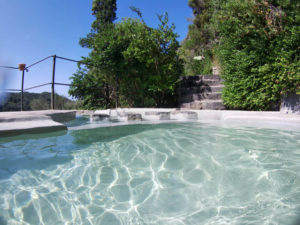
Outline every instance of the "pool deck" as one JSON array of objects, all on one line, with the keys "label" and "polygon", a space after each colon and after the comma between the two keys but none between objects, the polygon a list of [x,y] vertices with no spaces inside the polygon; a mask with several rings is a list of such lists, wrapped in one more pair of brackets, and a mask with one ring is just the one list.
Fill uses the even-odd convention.
[{"label": "pool deck", "polygon": [[53,110],[17,112],[0,112],[0,137],[13,136],[23,134],[41,133],[62,130],[67,130],[67,126],[62,123],[72,120],[76,118],[76,114],[90,117],[91,121],[96,120],[100,120],[104,118],[108,118],[112,120],[135,122],[138,120],[143,121],[185,121],[190,120],[202,122],[212,121],[230,124],[236,124],[240,123],[245,125],[254,126],[261,124],[277,125],[277,127],[292,128],[300,128],[300,114],[288,114],[281,112],[269,112],[247,111],[208,110],[167,109],[145,108],[117,108],[119,109],[90,111],[71,110]]}]

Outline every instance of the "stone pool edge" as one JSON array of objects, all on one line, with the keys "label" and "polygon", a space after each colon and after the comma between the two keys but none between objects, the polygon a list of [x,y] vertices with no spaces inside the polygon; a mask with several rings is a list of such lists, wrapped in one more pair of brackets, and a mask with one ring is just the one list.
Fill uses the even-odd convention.
[{"label": "stone pool edge", "polygon": [[62,130],[67,130],[67,126],[62,123],[75,119],[77,115],[82,115],[90,117],[90,120],[108,118],[112,120],[125,121],[129,121],[129,122],[138,120],[143,121],[165,121],[185,121],[190,120],[202,122],[212,121],[232,123],[242,123],[250,126],[259,123],[276,123],[280,126],[284,126],[288,125],[300,128],[300,114],[287,114],[279,111],[273,112],[259,111],[241,111],[219,110],[193,110],[169,108],[158,108],[117,108],[119,109],[90,111],[74,110],[49,110],[41,111],[19,112],[0,112],[0,137],[13,136],[23,134],[44,133]]},{"label": "stone pool edge", "polygon": [[88,129],[100,127],[119,126],[133,124],[160,123],[193,121],[202,123],[206,123],[225,126],[226,127],[237,127],[241,126],[263,128],[287,130],[300,131],[300,114],[290,113],[285,113],[278,111],[260,111],[216,110],[196,110],[180,108],[161,108],[157,109],[153,108],[120,108],[116,109],[112,109],[91,111],[78,111],[79,114],[89,117],[91,121],[98,121],[105,120],[118,121],[118,123],[105,123],[101,124],[97,123],[91,123],[94,125],[85,125],[75,128],[69,128],[72,129]]}]

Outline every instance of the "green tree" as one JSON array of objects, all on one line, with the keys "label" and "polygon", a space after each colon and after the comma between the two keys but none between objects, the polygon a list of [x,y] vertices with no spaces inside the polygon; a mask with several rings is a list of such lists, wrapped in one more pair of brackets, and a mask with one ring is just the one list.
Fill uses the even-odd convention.
[{"label": "green tree", "polygon": [[80,39],[80,44],[82,47],[86,47],[92,49],[93,47],[92,45],[94,40],[95,34],[96,34],[107,28],[107,26],[111,25],[116,19],[116,13],[117,7],[116,0],[93,0],[92,5],[92,13],[95,17],[95,19],[91,26],[91,32],[84,38]]},{"label": "green tree", "polygon": [[93,14],[96,18],[97,19],[93,22],[92,27],[95,32],[99,32],[104,25],[113,23],[116,19],[116,11],[117,9],[116,0],[93,0],[92,8]]},{"label": "green tree", "polygon": [[[111,101],[113,95],[114,89],[107,80],[109,80],[109,74],[104,73],[104,71],[94,66],[83,66],[79,64],[78,70],[71,79],[73,84],[69,91],[70,95],[71,95],[79,99],[83,100],[83,106],[87,108],[102,107],[108,108],[113,106],[114,102]],[[113,29],[114,24],[113,23],[116,19],[116,11],[117,9],[116,0],[93,0],[92,7],[92,13],[95,17],[95,20],[92,24],[91,32],[84,38],[80,39],[80,46],[91,49],[93,51],[92,54],[99,54],[99,52],[95,52],[95,40],[97,35],[105,35],[106,31]],[[83,57],[82,61],[86,63],[91,61],[87,58]]]},{"label": "green tree", "polygon": [[[176,40],[177,36],[174,32],[174,25],[169,26],[168,15],[159,16],[160,22],[159,28],[151,28],[146,25],[142,19],[124,19],[119,23],[107,25],[104,29],[99,30],[94,36],[91,46],[93,50],[84,61],[88,64],[86,68],[81,68],[72,78],[73,86],[70,91],[70,94],[83,100],[85,106],[89,108],[94,107],[112,107],[118,101],[120,106],[134,106],[138,107],[149,106],[165,106],[169,104],[175,104],[176,100],[175,93],[175,85],[182,71],[182,64],[177,55],[179,44]],[[109,88],[109,104],[105,104],[106,102],[101,93],[105,90],[106,84]]]}]

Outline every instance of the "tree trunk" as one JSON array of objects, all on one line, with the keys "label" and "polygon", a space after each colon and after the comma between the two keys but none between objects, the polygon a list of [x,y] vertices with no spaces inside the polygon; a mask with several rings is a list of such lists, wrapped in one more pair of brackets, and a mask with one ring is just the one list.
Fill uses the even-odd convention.
[{"label": "tree trunk", "polygon": [[110,99],[109,86],[107,82],[105,82],[105,94],[106,108],[109,108],[110,106]]},{"label": "tree trunk", "polygon": [[119,105],[119,85],[120,87],[119,79],[118,75],[116,75],[116,109]]}]

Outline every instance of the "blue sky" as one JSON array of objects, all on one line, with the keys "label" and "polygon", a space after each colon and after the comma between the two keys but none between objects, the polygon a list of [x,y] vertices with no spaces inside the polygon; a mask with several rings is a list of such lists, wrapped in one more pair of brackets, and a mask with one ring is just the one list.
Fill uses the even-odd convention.
[{"label": "blue sky", "polygon": [[[54,54],[64,57],[75,59],[79,59],[83,56],[88,56],[89,50],[81,47],[78,43],[80,38],[85,36],[89,31],[94,18],[91,14],[91,10],[92,0],[0,0],[0,65],[16,66],[20,63],[25,63],[29,65],[41,59]],[[192,17],[192,12],[188,5],[186,0],[117,0],[117,16],[119,21],[125,17],[136,17],[129,8],[131,5],[141,9],[144,19],[149,26],[156,27],[158,22],[156,14],[161,14],[168,11],[170,21],[176,25],[176,32],[181,36],[177,39],[180,41],[184,39],[187,33],[189,23],[187,19]],[[44,83],[51,82],[52,60],[50,59],[40,64],[31,68],[25,77],[25,88],[26,88]],[[56,75],[56,82],[70,83],[69,78],[76,70],[76,64],[67,61],[57,60]],[[10,78],[6,88],[20,89],[21,83],[21,72],[16,70],[4,71]],[[63,95],[67,96],[67,87],[61,86],[56,86],[56,92]],[[32,92],[50,91],[50,86],[34,89],[33,88]]]}]

